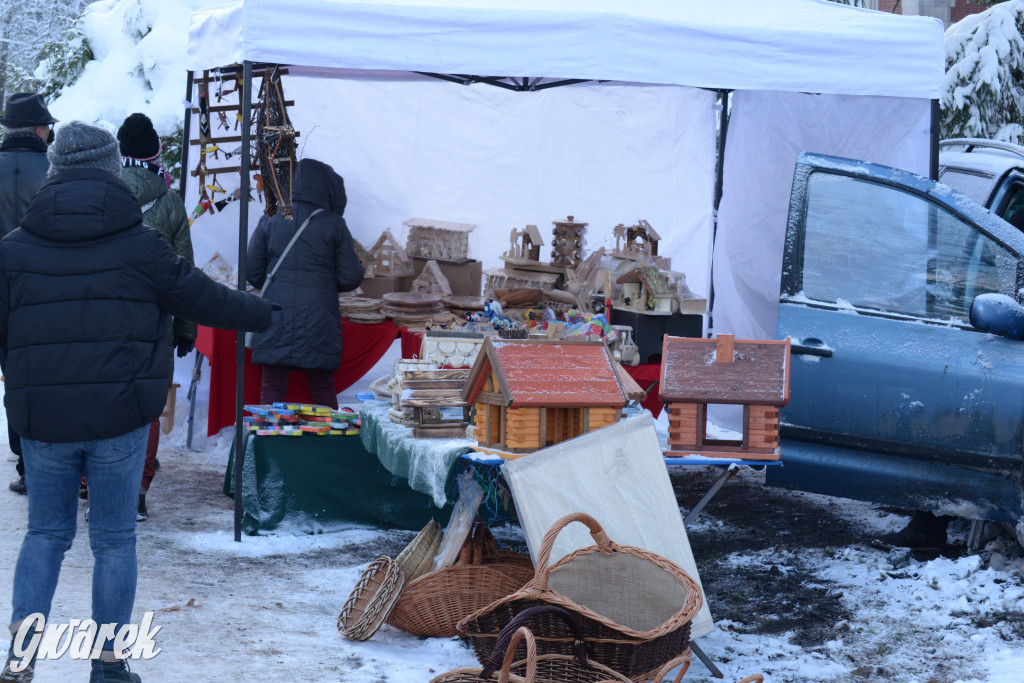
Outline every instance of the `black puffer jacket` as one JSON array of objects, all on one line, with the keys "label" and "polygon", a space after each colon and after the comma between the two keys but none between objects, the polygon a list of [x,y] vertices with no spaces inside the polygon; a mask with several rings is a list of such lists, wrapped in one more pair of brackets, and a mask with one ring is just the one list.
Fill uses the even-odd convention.
[{"label": "black puffer jacket", "polygon": [[18,227],[31,200],[45,180],[49,165],[46,155],[47,145],[37,136],[30,134],[7,135],[0,145],[0,238]]},{"label": "black puffer jacket", "polygon": [[58,172],[42,186],[27,211],[20,227],[0,241],[0,343],[7,351],[5,404],[10,422],[21,437],[48,442],[78,442],[118,436],[155,421],[164,407],[171,374],[167,337],[167,313],[183,315],[204,325],[234,329],[268,329],[271,319],[270,303],[215,283],[178,256],[160,234],[142,224],[139,203],[118,177],[100,169],[77,168]]},{"label": "black puffer jacket", "polygon": [[254,336],[253,363],[264,365],[277,365],[301,368],[333,370],[339,368],[342,345],[338,292],[354,290],[363,279],[363,267],[355,252],[353,241],[342,215],[347,201],[342,178],[325,163],[305,158],[298,163],[294,178],[294,219],[288,220],[279,215],[262,218],[250,241],[247,258],[248,282],[256,287],[261,287],[296,231],[317,207],[325,211],[314,217],[286,256],[264,295],[269,300],[282,306],[282,310],[273,312],[274,323],[269,331]]}]

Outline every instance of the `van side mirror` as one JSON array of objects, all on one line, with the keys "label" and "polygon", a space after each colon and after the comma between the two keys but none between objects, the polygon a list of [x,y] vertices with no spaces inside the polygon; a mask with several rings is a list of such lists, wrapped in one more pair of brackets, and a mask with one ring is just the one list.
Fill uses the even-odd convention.
[{"label": "van side mirror", "polygon": [[1014,339],[1024,339],[1024,307],[1012,298],[1002,294],[989,293],[980,295],[973,300],[970,311],[970,323],[979,330]]}]

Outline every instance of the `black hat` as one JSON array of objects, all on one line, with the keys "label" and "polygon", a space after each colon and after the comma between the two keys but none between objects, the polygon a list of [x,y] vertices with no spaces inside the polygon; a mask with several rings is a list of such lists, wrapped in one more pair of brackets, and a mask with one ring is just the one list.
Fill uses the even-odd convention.
[{"label": "black hat", "polygon": [[151,159],[159,155],[161,150],[160,140],[149,117],[141,113],[134,113],[127,117],[117,132],[117,138],[122,156],[146,160]]},{"label": "black hat", "polygon": [[0,119],[0,125],[10,128],[19,128],[52,124],[58,122],[49,112],[42,96],[35,93],[17,93],[8,98],[3,116]]}]

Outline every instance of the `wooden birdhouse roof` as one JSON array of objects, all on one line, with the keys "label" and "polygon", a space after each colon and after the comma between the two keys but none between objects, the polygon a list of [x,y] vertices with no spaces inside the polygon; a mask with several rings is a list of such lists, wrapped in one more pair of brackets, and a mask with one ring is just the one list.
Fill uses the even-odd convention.
[{"label": "wooden birdhouse roof", "polygon": [[385,229],[375,244],[370,250],[370,254],[376,258],[382,253],[390,253],[399,259],[410,260],[406,251],[397,241],[389,229]]},{"label": "wooden birdhouse roof", "polygon": [[412,218],[404,221],[404,224],[412,228],[429,228],[438,230],[468,233],[478,227],[474,224],[462,223],[442,220],[419,218]]},{"label": "wooden birdhouse roof", "polygon": [[645,285],[653,296],[671,296],[674,292],[670,282],[666,276],[657,268],[652,266],[640,266],[616,279],[618,284],[639,282]]},{"label": "wooden birdhouse roof", "polygon": [[497,340],[487,339],[470,373],[463,396],[466,403],[474,404],[493,368],[498,378],[498,391],[505,406],[596,407],[609,406],[622,407],[627,401],[606,346],[600,342],[545,340]]},{"label": "wooden birdhouse roof", "polygon": [[789,340],[734,340],[731,335],[720,335],[715,339],[685,338],[665,336],[663,346],[660,397],[664,403],[678,402],[783,406],[788,402],[790,349]]}]

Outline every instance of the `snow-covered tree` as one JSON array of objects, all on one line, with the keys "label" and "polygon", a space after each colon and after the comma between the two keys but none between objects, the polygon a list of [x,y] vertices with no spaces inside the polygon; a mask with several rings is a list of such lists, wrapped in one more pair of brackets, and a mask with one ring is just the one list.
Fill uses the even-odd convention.
[{"label": "snow-covered tree", "polygon": [[946,59],[946,77],[941,100],[942,114],[941,127],[943,137],[977,137],[1024,144],[1024,127],[1021,122],[1024,109],[1024,0],[1009,0],[995,5],[982,13],[971,15],[951,26],[945,33]]},{"label": "snow-covered tree", "polygon": [[[15,92],[34,89],[31,76],[40,60],[54,51],[54,45],[74,39],[69,30],[85,8],[93,0],[0,0],[0,102]],[[78,43],[74,48],[83,48]]]}]

